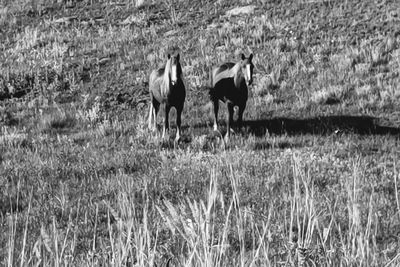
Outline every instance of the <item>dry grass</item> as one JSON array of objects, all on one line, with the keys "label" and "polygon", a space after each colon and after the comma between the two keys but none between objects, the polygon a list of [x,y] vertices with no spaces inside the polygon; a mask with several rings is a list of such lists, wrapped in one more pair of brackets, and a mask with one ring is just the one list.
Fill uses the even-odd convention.
[{"label": "dry grass", "polygon": [[[33,1],[19,0],[0,3],[1,44],[0,65],[0,202],[0,264],[6,266],[156,266],[290,266],[398,266],[400,252],[398,239],[400,202],[398,196],[400,146],[399,141],[399,42],[395,1],[390,1],[378,9],[372,3],[359,1],[283,1],[274,4],[263,1],[208,1],[190,2],[190,10],[187,1]],[[254,52],[255,77],[245,114],[245,125],[235,133],[229,143],[224,143],[221,133],[211,133],[212,111],[206,91],[210,67],[226,60],[237,60],[241,52]],[[147,82],[149,71],[162,63],[166,52],[176,48],[180,50],[187,91],[187,99],[183,116],[184,131],[182,141],[177,144],[147,130],[146,121],[148,95]],[[225,117],[226,109],[222,104],[220,114]]]}]

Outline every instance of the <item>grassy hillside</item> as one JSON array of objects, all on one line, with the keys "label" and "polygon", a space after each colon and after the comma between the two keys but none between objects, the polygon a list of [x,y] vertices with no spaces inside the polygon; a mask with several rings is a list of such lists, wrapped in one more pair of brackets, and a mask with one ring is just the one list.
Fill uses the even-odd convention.
[{"label": "grassy hillside", "polygon": [[[400,178],[400,5],[397,1],[253,1],[249,0],[223,1],[132,1],[80,1],[2,0],[0,7],[0,264],[7,266],[156,266],[225,266],[398,266],[400,262],[400,203],[398,194]],[[237,61],[241,52],[254,54],[255,75],[244,117],[244,126],[235,133],[227,145],[212,129],[212,111],[207,90],[210,67],[225,61]],[[171,114],[172,129],[168,140],[161,140],[160,134],[148,131],[146,122],[148,109],[148,77],[151,70],[163,64],[168,51],[180,51],[187,93],[183,119],[183,137],[179,143],[174,143],[175,112]],[[221,103],[220,122],[223,135],[226,109]]]}]

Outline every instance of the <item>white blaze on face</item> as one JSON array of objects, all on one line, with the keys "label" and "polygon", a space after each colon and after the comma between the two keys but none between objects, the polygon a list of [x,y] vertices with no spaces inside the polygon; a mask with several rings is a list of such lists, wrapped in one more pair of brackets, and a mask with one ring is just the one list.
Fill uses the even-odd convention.
[{"label": "white blaze on face", "polygon": [[247,73],[246,78],[247,84],[250,85],[251,81],[251,66],[250,64],[246,64],[246,75]]},{"label": "white blaze on face", "polygon": [[172,65],[171,70],[171,82],[174,86],[176,83],[178,78],[177,75],[177,65]]}]

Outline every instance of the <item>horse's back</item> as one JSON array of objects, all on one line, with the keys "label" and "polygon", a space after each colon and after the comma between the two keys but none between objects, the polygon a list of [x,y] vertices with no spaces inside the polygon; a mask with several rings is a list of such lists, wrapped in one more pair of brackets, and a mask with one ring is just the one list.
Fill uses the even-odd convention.
[{"label": "horse's back", "polygon": [[165,69],[163,68],[157,68],[159,69],[155,69],[151,72],[150,77],[149,83],[150,81],[150,83],[154,83],[156,80],[162,77],[163,77]]},{"label": "horse's back", "polygon": [[151,89],[155,90],[154,86],[158,85],[162,79],[164,74],[165,69],[163,68],[157,68],[159,69],[154,69],[150,74],[149,82],[150,88]]},{"label": "horse's back", "polygon": [[158,100],[159,102],[161,99],[161,87],[164,70],[163,68],[157,68],[159,69],[155,69],[150,73],[149,82],[149,89],[150,95],[152,99],[154,98]]},{"label": "horse's back", "polygon": [[212,72],[212,82],[211,87],[214,87],[220,80],[233,77],[231,70],[235,65],[234,63],[228,62],[214,68]]},{"label": "horse's back", "polygon": [[213,75],[215,79],[215,76],[225,71],[227,71],[231,69],[232,69],[235,64],[230,62],[227,62],[219,66],[214,68],[213,71]]}]

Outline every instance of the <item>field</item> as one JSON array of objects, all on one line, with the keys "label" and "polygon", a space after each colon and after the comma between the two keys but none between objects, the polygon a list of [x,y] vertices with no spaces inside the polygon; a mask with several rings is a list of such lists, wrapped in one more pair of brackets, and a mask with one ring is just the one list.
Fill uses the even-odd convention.
[{"label": "field", "polygon": [[[5,266],[400,266],[400,260],[400,35],[400,2],[393,0],[370,1],[308,0],[284,1],[262,0],[173,0],[161,1],[107,0],[85,1],[1,0],[0,8],[0,265]],[[223,61],[237,61],[241,52],[254,55],[254,80],[244,116],[244,125],[234,133],[228,143],[224,143],[226,108],[220,104],[220,132],[212,131],[212,109],[208,94],[209,70]],[[183,113],[183,136],[179,143],[175,143],[175,112],[171,112],[171,130],[167,140],[147,129],[149,72],[163,64],[168,51],[180,51],[187,96]],[[158,121],[161,130],[161,112]]]}]

